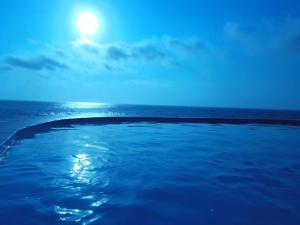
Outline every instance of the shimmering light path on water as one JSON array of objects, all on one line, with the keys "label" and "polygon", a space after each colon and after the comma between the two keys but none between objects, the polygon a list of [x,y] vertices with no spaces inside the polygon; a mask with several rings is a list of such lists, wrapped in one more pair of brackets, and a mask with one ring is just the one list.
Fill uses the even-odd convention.
[{"label": "shimmering light path on water", "polygon": [[131,123],[126,124],[95,126],[79,126],[57,129],[47,133],[38,134],[32,139],[22,140],[1,158],[0,173],[0,224],[149,224],[158,225],[207,224],[216,225],[223,224],[258,225],[265,224],[280,225],[284,224],[298,225],[300,221],[298,210],[300,206],[300,138],[300,127],[281,126],[241,125],[177,124]]}]

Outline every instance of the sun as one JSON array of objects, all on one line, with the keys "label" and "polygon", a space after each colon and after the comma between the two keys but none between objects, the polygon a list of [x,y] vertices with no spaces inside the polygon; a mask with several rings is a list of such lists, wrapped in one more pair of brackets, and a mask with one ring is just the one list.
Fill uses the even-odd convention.
[{"label": "sun", "polygon": [[77,29],[78,29],[81,35],[85,35],[89,36],[93,35],[97,33],[99,29],[99,22],[98,18],[94,13],[87,11],[81,11],[78,15],[76,22]]}]

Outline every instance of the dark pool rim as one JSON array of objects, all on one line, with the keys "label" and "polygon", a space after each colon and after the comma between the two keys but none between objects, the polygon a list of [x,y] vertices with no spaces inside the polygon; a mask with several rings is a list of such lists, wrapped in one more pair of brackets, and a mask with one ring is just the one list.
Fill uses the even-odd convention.
[{"label": "dark pool rim", "polygon": [[6,151],[19,141],[19,140],[33,138],[35,134],[42,133],[46,133],[56,128],[66,128],[71,127],[75,125],[105,125],[112,124],[135,123],[140,123],[144,122],[151,123],[168,123],[172,124],[183,123],[210,124],[220,124],[243,125],[273,125],[296,126],[300,126],[300,120],[280,119],[261,119],[227,118],[182,118],[160,117],[90,117],[86,118],[72,118],[56,120],[51,121],[30,126],[23,128],[18,130],[5,141],[0,145],[0,154]]}]

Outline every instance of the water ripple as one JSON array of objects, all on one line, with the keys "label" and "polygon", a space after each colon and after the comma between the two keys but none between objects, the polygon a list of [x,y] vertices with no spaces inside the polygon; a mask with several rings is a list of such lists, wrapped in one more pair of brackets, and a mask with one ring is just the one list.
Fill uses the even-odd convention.
[{"label": "water ripple", "polygon": [[88,210],[70,209],[64,208],[59,206],[55,206],[54,210],[58,215],[60,220],[62,221],[73,222],[77,222],[81,221],[81,220],[89,215],[90,215],[94,212],[92,210]]}]

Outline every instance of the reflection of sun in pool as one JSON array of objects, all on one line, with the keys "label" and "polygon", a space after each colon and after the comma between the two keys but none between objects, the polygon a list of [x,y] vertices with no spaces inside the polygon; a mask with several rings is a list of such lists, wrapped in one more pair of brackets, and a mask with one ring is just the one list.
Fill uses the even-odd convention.
[{"label": "reflection of sun in pool", "polygon": [[83,171],[87,167],[91,164],[90,163],[88,159],[86,154],[80,154],[75,156],[75,160],[73,168],[74,173],[79,173]]},{"label": "reflection of sun in pool", "polygon": [[91,164],[87,155],[85,154],[77,154],[79,155],[75,155],[74,158],[73,167],[71,172],[71,176],[76,178],[80,181],[84,183],[89,183],[88,171],[89,167]]},{"label": "reflection of sun in pool", "polygon": [[81,11],[78,16],[76,22],[77,27],[79,31],[82,35],[91,35],[96,34],[99,28],[99,22],[98,18],[94,13],[87,11]]},{"label": "reflection of sun in pool", "polygon": [[[95,182],[100,186],[107,186],[109,182],[108,177],[105,171],[101,170],[98,174],[96,171],[105,166],[110,162],[108,158],[110,155],[107,147],[97,144],[93,144],[83,143],[80,141],[76,141],[72,143],[76,143],[82,147],[84,147],[85,151],[76,154],[72,156],[72,165],[70,169],[70,176],[78,183],[91,185],[89,184],[95,184]],[[92,155],[96,152],[101,154],[95,159]],[[84,139],[89,138],[88,136]]]}]

